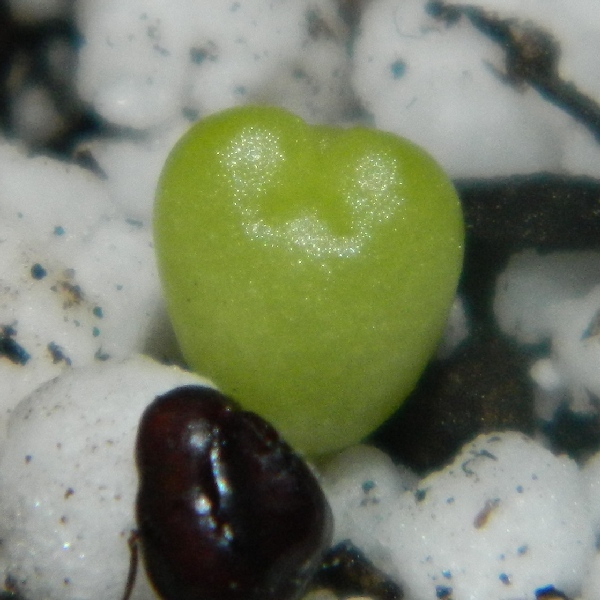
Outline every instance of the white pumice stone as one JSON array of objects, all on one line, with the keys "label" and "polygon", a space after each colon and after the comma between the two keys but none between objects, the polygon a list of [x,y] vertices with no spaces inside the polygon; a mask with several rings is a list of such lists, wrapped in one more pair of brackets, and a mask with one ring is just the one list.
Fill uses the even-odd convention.
[{"label": "white pumice stone", "polygon": [[[600,64],[600,60],[597,49],[600,44],[600,32],[597,25],[600,14],[598,3],[594,0],[581,0],[576,3],[568,2],[554,2],[550,4],[545,0],[475,0],[468,5],[485,9],[489,14],[501,19],[517,19],[524,25],[533,25],[552,37],[559,47],[558,74],[566,82],[577,87],[580,92],[596,102],[600,102],[600,79],[597,75]],[[593,134],[579,122],[571,118],[557,118],[551,125],[560,136],[561,156],[561,169],[573,175],[586,175],[600,178],[600,148]],[[500,73],[504,72],[504,65],[500,63],[493,65]],[[447,4],[462,5],[460,1],[450,0]]]},{"label": "white pumice stone", "polygon": [[189,3],[181,0],[130,0],[126,2],[119,0],[109,0],[98,3],[93,0],[81,0],[77,5],[77,20],[83,39],[77,75],[77,86],[82,99],[90,104],[106,120],[117,125],[139,129],[148,129],[168,122],[179,115],[189,59],[187,30],[189,19],[186,10]]},{"label": "white pumice stone", "polygon": [[[559,66],[560,76],[576,85],[584,92],[597,100],[600,99],[600,82],[597,76],[597,71],[600,66],[600,59],[597,52],[592,49],[600,45],[600,33],[597,26],[598,4],[593,0],[580,0],[576,3],[566,2],[552,2],[550,6],[546,0],[473,0],[469,5],[482,8],[500,18],[518,17],[522,22],[532,23],[553,35],[560,44],[561,50]],[[449,0],[447,5],[461,5],[461,1]]]},{"label": "white pumice stone", "polygon": [[600,283],[600,252],[592,251],[564,251],[543,254],[531,249],[523,251],[512,256],[506,268],[497,279],[494,300],[494,311],[498,324],[504,332],[524,344],[535,344],[551,338],[557,324],[556,315],[553,307],[571,299],[582,298]]},{"label": "white pumice stone", "polygon": [[89,152],[106,177],[106,185],[111,197],[128,218],[138,220],[147,225],[151,224],[155,192],[161,170],[172,147],[191,124],[187,121],[181,119],[156,129],[146,138],[138,140],[116,138],[110,140],[102,139],[89,141],[82,148]]},{"label": "white pumice stone", "polygon": [[546,104],[535,91],[527,87],[518,89],[506,83],[496,69],[505,62],[502,48],[476,29],[464,18],[450,26],[427,14],[427,0],[375,0],[364,6],[355,47],[353,84],[358,95],[377,127],[405,136],[428,149],[453,177],[485,177],[500,172],[513,174],[560,169],[563,128],[569,120],[557,110]]},{"label": "white pumice stone", "polygon": [[312,121],[340,121],[351,104],[353,93],[349,82],[350,58],[346,50],[348,31],[333,0],[280,0],[268,3],[261,0],[238,2],[139,0],[101,2],[82,0],[77,5],[78,24],[85,42],[81,50],[77,78],[79,93],[104,119],[114,124],[145,130],[159,128],[183,115],[195,118],[229,107],[250,102],[274,104],[285,107]]},{"label": "white pumice stone", "polygon": [[600,537],[600,452],[597,452],[585,462],[582,468],[582,475],[588,487],[588,495],[592,517],[592,525],[596,535]]},{"label": "white pumice stone", "polygon": [[[600,452],[592,456],[584,465],[582,469],[582,475],[588,487],[588,496],[592,517],[592,524],[595,535],[600,539]],[[597,551],[594,555],[593,562],[584,580],[581,598],[583,600],[595,600],[600,597],[600,552]]]},{"label": "white pumice stone", "polygon": [[600,372],[598,366],[600,362],[600,284],[584,296],[570,299],[553,306],[550,312],[553,324],[553,351],[557,367],[573,392],[573,403],[579,405],[575,398],[580,397],[583,408],[597,412],[597,398],[600,394]]},{"label": "white pumice stone", "polygon": [[529,371],[529,374],[536,387],[534,391],[534,410],[537,417],[543,422],[550,422],[556,416],[556,411],[568,401],[568,393],[567,382],[557,367],[555,361],[551,358],[542,358],[533,363]]},{"label": "white pumice stone", "polygon": [[[20,224],[26,229],[28,239],[55,247],[59,252],[70,239],[90,235],[100,222],[116,215],[116,207],[109,195],[104,183],[91,173],[73,164],[44,156],[29,157],[23,148],[0,139],[0,216],[3,224],[12,226]],[[71,255],[72,248],[64,249],[65,256]]]},{"label": "white pumice stone", "polygon": [[136,352],[151,352],[158,357],[171,359],[178,356],[173,344],[159,347],[155,340],[158,331],[165,340],[172,340],[161,294],[151,235],[149,227],[121,216],[107,195],[103,182],[79,167],[45,157],[30,159],[10,145],[0,144],[0,246],[3,254],[0,263],[0,427],[0,453],[5,431],[7,416],[20,399],[65,369],[114,358],[123,359]]},{"label": "white pumice stone", "polygon": [[323,485],[334,512],[336,541],[349,539],[360,547],[375,564],[403,586],[406,599],[425,600],[447,597],[476,600],[536,600],[535,591],[552,585],[574,598],[580,591],[595,553],[595,541],[600,525],[600,506],[596,498],[599,486],[600,460],[591,460],[582,473],[573,460],[556,456],[533,440],[517,432],[500,432],[482,435],[465,445],[450,465],[418,481],[401,467],[397,468],[386,455],[373,448],[361,446],[347,450],[321,468]]},{"label": "white pumice stone", "polygon": [[[340,113],[351,93],[345,71],[349,71],[349,60],[344,48],[347,38],[343,22],[339,16],[336,3],[329,0],[278,0],[272,3],[261,0],[248,0],[244,2],[202,2],[190,16],[194,24],[190,56],[192,60],[190,75],[191,91],[187,105],[202,115],[232,106],[256,102],[273,104],[294,110],[309,120],[331,120],[335,112]],[[347,87],[345,92],[340,89],[340,81]],[[320,47],[321,51],[316,55],[315,50]]]},{"label": "white pumice stone", "polygon": [[444,332],[437,351],[437,358],[444,359],[450,357],[468,338],[470,334],[470,326],[464,301],[459,295],[455,299],[449,312],[448,318]]},{"label": "white pumice stone", "polygon": [[600,596],[600,552],[597,552],[594,556],[593,562],[584,580],[581,595],[575,600],[597,600]]},{"label": "white pumice stone", "polygon": [[345,45],[345,31],[339,32],[325,29],[330,26],[325,22],[319,26],[324,29],[315,40],[302,44],[293,60],[283,64],[272,79],[262,87],[252,91],[250,102],[264,102],[281,106],[299,116],[310,123],[339,123],[345,119],[355,101],[353,92],[350,85],[350,62]]},{"label": "white pumice stone", "polygon": [[390,554],[388,548],[381,545],[380,539],[372,533],[379,528],[380,523],[389,521],[401,494],[415,485],[418,479],[416,475],[406,468],[394,464],[388,455],[374,447],[365,445],[359,445],[345,450],[322,466],[320,471],[323,488],[333,511],[335,528],[334,533],[334,543],[349,540],[367,554],[376,565],[385,570],[390,570]]},{"label": "white pumice stone", "polygon": [[536,401],[536,413],[544,420],[551,420],[558,407],[568,407],[572,412],[593,417],[598,414],[597,398],[600,394],[600,374],[598,368],[600,361],[600,285],[596,285],[587,294],[574,296],[552,304],[545,310],[552,346],[552,354],[550,358],[540,360],[532,366],[531,376],[538,386]]},{"label": "white pumice stone", "polygon": [[[29,600],[121,600],[124,591],[130,562],[128,538],[136,527],[134,515],[137,475],[134,459],[134,448],[138,422],[144,409],[156,396],[182,385],[212,385],[207,380],[175,367],[167,367],[143,357],[135,357],[120,363],[110,362],[85,368],[70,370],[40,388],[20,403],[11,416],[9,436],[0,466],[0,524],[6,573],[15,583],[20,593]],[[139,590],[134,597],[151,599],[141,563],[138,572]]]},{"label": "white pumice stone", "polygon": [[373,534],[391,553],[396,569],[394,574],[403,583],[408,599],[427,600],[449,594],[454,598],[468,598],[472,600],[535,600],[535,590],[552,585],[572,598],[579,592],[595,551],[595,541],[590,508],[587,502],[587,486],[575,462],[565,457],[557,457],[536,442],[520,433],[507,432],[481,435],[463,449],[448,467],[420,481],[416,491],[404,493],[390,519],[382,522]]},{"label": "white pumice stone", "polygon": [[[27,241],[27,231],[0,226],[0,236],[4,253],[0,269],[0,282],[3,292],[0,298],[0,335],[10,346],[4,345],[0,363],[0,441],[4,434],[6,413],[25,395],[66,368],[81,366],[110,358],[123,359],[132,353],[146,350],[154,328],[168,331],[149,232],[120,220],[102,223],[91,238],[67,241],[56,255],[51,246]],[[71,258],[60,257],[65,247],[70,248]]]},{"label": "white pumice stone", "polygon": [[597,414],[596,398],[600,393],[600,376],[597,371],[600,358],[600,321],[600,253],[596,251],[566,251],[541,254],[534,250],[526,250],[511,257],[505,270],[497,279],[494,303],[494,311],[499,327],[520,344],[536,344],[551,341],[551,355],[533,364],[530,373],[536,385],[536,413],[542,420],[550,421],[558,408],[566,406],[577,413]]}]

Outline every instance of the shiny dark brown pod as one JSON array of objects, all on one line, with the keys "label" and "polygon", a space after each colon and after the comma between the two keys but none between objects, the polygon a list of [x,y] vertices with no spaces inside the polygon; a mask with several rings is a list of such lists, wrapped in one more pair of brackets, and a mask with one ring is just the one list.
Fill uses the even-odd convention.
[{"label": "shiny dark brown pod", "polygon": [[310,470],[269,424],[254,414],[236,409],[232,402],[216,391],[204,387],[188,386],[175,389],[157,399],[146,409],[139,426],[136,450],[140,481],[137,502],[137,518],[143,557],[149,577],[162,598],[177,600],[288,600],[301,595],[331,541],[332,522],[331,511],[318,483]]}]

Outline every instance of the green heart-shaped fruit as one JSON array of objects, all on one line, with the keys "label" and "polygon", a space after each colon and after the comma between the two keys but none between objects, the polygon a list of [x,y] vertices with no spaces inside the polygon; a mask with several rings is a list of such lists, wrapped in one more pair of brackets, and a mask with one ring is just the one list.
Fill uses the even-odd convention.
[{"label": "green heart-shaped fruit", "polygon": [[393,135],[364,128],[343,129],[309,125],[279,108],[242,106],[209,117],[193,126],[172,151],[160,180],[155,211],[155,239],[161,276],[171,317],[185,358],[191,367],[211,377],[225,393],[276,425],[291,444],[310,455],[331,451],[359,440],[389,416],[410,392],[439,340],[455,290],[462,260],[463,224],[459,203],[451,183],[433,159],[415,145]]}]

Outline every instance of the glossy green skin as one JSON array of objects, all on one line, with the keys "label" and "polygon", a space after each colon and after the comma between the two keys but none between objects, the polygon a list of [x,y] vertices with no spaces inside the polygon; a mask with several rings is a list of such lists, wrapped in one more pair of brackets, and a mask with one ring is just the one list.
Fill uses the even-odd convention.
[{"label": "glossy green skin", "polygon": [[222,112],[197,123],[180,141],[168,159],[159,184],[154,221],[159,268],[172,321],[185,358],[193,369],[211,377],[225,393],[272,422],[295,448],[314,456],[360,441],[395,410],[411,390],[439,340],[455,290],[462,262],[463,224],[459,202],[450,181],[429,156],[411,143],[392,135],[364,128],[344,129],[309,125],[283,110],[267,107],[242,107]]}]

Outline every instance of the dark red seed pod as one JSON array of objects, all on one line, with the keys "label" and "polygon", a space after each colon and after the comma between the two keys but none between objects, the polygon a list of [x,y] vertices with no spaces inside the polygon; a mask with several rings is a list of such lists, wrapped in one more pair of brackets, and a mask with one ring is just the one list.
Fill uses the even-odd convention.
[{"label": "dark red seed pod", "polygon": [[138,432],[136,451],[140,481],[137,502],[137,518],[143,557],[149,577],[162,599],[171,600],[290,600],[301,594],[331,541],[332,521],[330,508],[316,479],[308,467],[265,421],[253,413],[237,410],[234,403],[215,390],[198,386],[185,386],[157,398],[143,413]]}]

